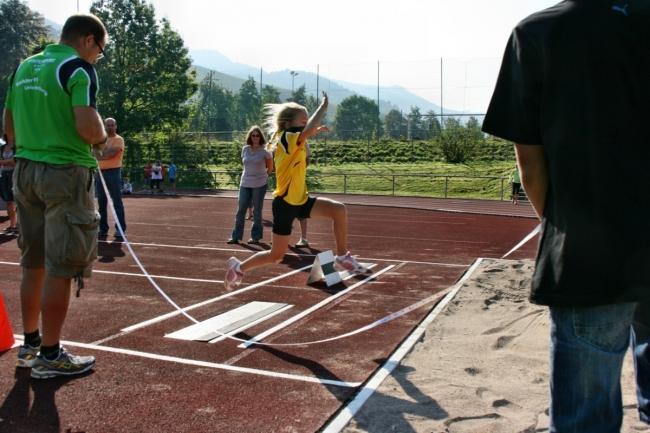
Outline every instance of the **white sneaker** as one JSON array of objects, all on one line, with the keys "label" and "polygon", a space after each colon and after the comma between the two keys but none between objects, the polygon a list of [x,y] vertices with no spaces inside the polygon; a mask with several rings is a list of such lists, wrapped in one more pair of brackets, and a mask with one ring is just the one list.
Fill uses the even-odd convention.
[{"label": "white sneaker", "polygon": [[308,240],[301,237],[299,241],[295,244],[295,247],[309,247],[309,243]]},{"label": "white sneaker", "polygon": [[369,274],[370,270],[365,267],[358,262],[355,257],[352,256],[349,251],[343,256],[336,256],[335,261],[341,268],[352,273],[357,274]]},{"label": "white sneaker", "polygon": [[227,290],[231,290],[236,287],[240,284],[244,275],[239,268],[240,262],[236,257],[230,257],[227,262],[227,271],[224,278],[224,285]]}]

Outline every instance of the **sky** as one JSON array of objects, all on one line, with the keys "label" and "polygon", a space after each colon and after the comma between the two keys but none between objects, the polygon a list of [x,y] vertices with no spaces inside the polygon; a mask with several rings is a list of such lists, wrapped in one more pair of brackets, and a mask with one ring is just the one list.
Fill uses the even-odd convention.
[{"label": "sky", "polygon": [[[319,66],[321,74],[333,79],[377,85],[378,65],[381,86],[398,85],[437,103],[441,99],[440,58],[443,58],[443,87],[445,104],[464,111],[484,111],[492,90],[505,44],[512,28],[519,21],[531,13],[555,4],[559,0],[330,0],[326,2],[311,0],[241,0],[233,1],[197,0],[150,0],[159,18],[168,18],[189,49],[214,49],[236,62],[263,68],[267,71],[291,69],[313,71]],[[62,24],[69,15],[77,11],[88,12],[92,0],[26,0],[29,6],[51,20]]]}]

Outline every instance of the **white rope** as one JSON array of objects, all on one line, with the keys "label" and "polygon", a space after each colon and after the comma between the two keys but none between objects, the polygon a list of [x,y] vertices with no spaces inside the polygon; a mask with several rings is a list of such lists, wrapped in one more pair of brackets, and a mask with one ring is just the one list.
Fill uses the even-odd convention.
[{"label": "white rope", "polygon": [[[325,339],[295,343],[264,343],[247,339],[241,339],[221,332],[217,330],[213,331],[220,336],[225,338],[250,345],[277,347],[300,346],[320,344],[346,338],[369,330],[396,319],[416,309],[438,300],[447,293],[450,289],[446,289],[427,298],[388,315],[372,323],[347,333]],[[159,286],[145,268],[133,250],[123,229],[120,223],[104,178],[100,170],[98,169],[100,180],[119,233],[123,240],[124,244],[142,272],[156,290],[175,310],[196,324],[201,323],[193,317],[171,299]],[[369,279],[375,275],[374,273]]]}]

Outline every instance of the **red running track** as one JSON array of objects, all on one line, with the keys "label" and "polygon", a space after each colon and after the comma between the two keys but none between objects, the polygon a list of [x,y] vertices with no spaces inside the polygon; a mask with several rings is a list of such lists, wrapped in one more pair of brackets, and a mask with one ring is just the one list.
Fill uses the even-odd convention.
[{"label": "red running track", "polygon": [[[348,338],[317,345],[239,348],[236,342],[224,341],[213,344],[168,339],[164,335],[192,324],[180,314],[125,333],[122,329],[167,314],[173,310],[140,274],[125,246],[110,239],[100,243],[96,271],[79,298],[73,298],[63,334],[72,353],[93,354],[99,360],[94,371],[84,377],[38,381],[29,379],[29,371],[14,368],[16,348],[0,356],[2,405],[0,409],[0,432],[313,432],[319,430],[374,372],[434,306],[428,305],[372,330]],[[349,248],[365,262],[377,263],[375,270],[390,269],[263,341],[271,343],[296,343],[327,338],[355,330],[452,285],[477,257],[501,257],[536,226],[535,219],[459,212],[445,212],[405,207],[349,205]],[[125,200],[129,238],[137,255],[162,288],[182,307],[213,301],[188,312],[198,320],[204,320],[251,301],[288,302],[294,307],[237,335],[243,339],[258,334],[358,282],[355,278],[328,289],[322,284],[306,286],[307,270],[285,276],[292,271],[312,264],[314,253],[333,248],[330,225],[326,221],[310,220],[309,237],[313,249],[293,250],[282,263],[250,272],[238,294],[215,300],[226,293],[221,282],[228,256],[247,257],[259,247],[225,245],[232,227],[236,200],[226,197],[133,197]],[[23,333],[20,322],[18,250],[14,238],[0,237],[0,267],[3,277],[3,293],[15,334]],[[533,258],[536,249],[534,239],[510,258]],[[265,239],[270,239],[270,202],[265,206]]]}]

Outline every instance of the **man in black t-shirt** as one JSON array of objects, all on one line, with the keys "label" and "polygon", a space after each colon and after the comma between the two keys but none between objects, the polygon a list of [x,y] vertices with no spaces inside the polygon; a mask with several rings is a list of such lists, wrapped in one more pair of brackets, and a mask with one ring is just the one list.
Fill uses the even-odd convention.
[{"label": "man in black t-shirt", "polygon": [[646,0],[566,0],[550,8],[532,15],[516,26],[507,45],[498,81],[483,127],[485,132],[514,142],[523,185],[542,223],[542,232],[530,298],[532,302],[549,306],[551,315],[551,432],[616,432],[622,423],[620,375],[623,359],[631,338],[635,359],[640,420],[650,424],[650,190],[650,136],[646,122],[650,112],[650,3]]}]

